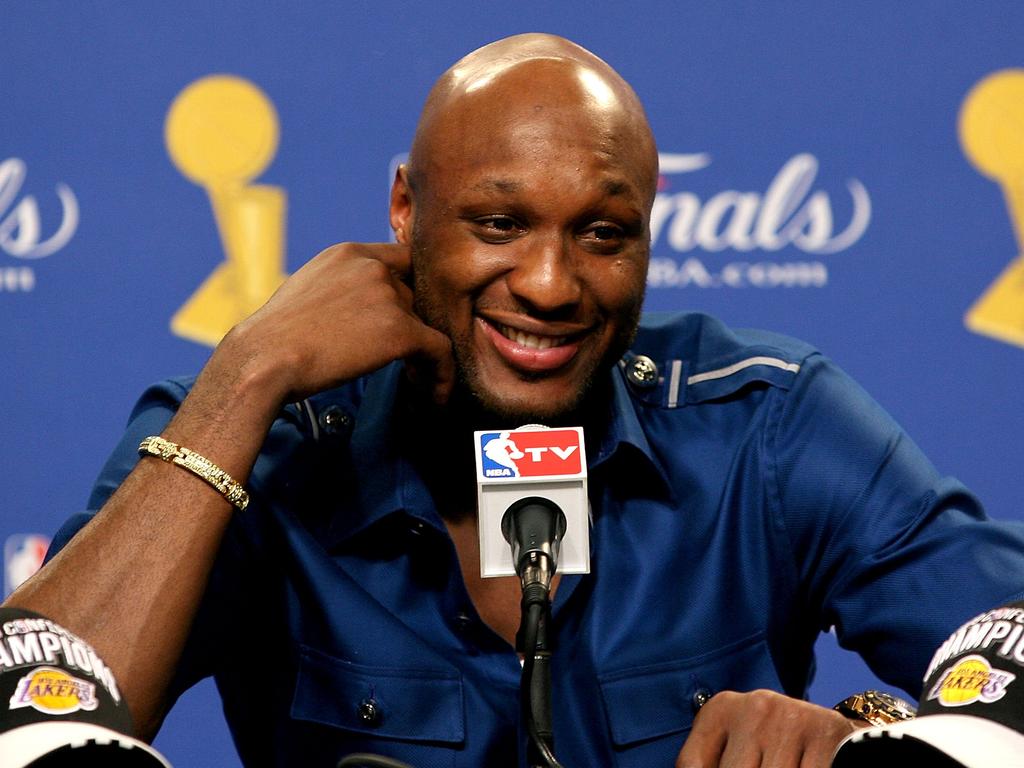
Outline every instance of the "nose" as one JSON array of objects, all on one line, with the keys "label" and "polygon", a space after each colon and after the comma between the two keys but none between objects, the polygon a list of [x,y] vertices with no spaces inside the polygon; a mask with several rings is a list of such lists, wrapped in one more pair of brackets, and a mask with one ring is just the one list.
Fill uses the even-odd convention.
[{"label": "nose", "polygon": [[506,282],[511,293],[528,310],[537,315],[562,315],[574,310],[581,300],[582,288],[578,266],[571,249],[559,235],[552,235],[523,245],[522,253],[517,254],[516,263],[506,276]]}]

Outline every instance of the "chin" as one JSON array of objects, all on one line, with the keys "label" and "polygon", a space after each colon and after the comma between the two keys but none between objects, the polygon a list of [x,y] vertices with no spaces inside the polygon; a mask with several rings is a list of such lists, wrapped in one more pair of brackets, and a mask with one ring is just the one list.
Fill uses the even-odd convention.
[{"label": "chin", "polygon": [[607,400],[610,371],[632,339],[632,333],[624,335],[611,345],[600,358],[578,359],[573,369],[552,373],[513,372],[501,366],[491,367],[482,363],[473,353],[471,343],[459,343],[459,339],[452,337],[456,372],[456,382],[452,402],[483,429],[516,427],[526,424],[543,424],[547,426],[580,426],[591,408],[603,409],[602,401]]},{"label": "chin", "polygon": [[480,382],[465,379],[460,388],[470,410],[475,412],[477,423],[486,423],[485,428],[506,426],[511,428],[529,424],[543,424],[547,426],[578,425],[581,409],[592,389],[592,380],[588,379],[571,392],[560,392],[561,396],[554,396],[539,382],[535,388],[528,383],[520,383],[515,388],[522,391],[514,395],[496,390]]},{"label": "chin", "polygon": [[575,403],[566,407],[539,407],[534,403],[515,401],[505,401],[485,400],[477,398],[477,402],[480,412],[494,418],[498,426],[506,425],[517,427],[529,424],[542,424],[546,426],[563,423],[571,414],[576,412]]}]

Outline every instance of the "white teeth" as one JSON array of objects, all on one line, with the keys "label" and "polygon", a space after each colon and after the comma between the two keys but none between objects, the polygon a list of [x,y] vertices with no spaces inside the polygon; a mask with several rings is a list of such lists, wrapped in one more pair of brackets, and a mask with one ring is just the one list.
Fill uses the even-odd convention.
[{"label": "white teeth", "polygon": [[513,328],[501,324],[498,328],[504,336],[520,345],[528,348],[542,350],[561,345],[565,341],[565,337],[537,336],[532,334],[528,334]]}]

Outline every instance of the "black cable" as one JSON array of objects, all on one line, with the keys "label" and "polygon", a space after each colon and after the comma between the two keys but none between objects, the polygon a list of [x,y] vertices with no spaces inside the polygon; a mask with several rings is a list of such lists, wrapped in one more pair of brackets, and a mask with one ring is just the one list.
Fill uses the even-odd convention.
[{"label": "black cable", "polygon": [[[521,713],[531,742],[547,768],[565,768],[554,755],[547,743],[539,733],[533,714],[531,696],[535,666],[535,655],[540,623],[545,615],[548,604],[547,589],[543,589],[543,599],[539,599],[541,592],[538,585],[532,585],[530,597],[526,596],[522,620],[522,635],[524,660],[520,690]],[[338,763],[337,768],[413,768],[407,764],[392,758],[363,753],[347,755]]]},{"label": "black cable", "polygon": [[554,755],[547,743],[539,734],[533,714],[531,699],[537,638],[540,622],[545,612],[545,604],[538,602],[530,602],[525,608],[523,619],[523,646],[524,660],[520,690],[520,699],[522,715],[530,740],[546,764],[547,768],[564,768]]}]

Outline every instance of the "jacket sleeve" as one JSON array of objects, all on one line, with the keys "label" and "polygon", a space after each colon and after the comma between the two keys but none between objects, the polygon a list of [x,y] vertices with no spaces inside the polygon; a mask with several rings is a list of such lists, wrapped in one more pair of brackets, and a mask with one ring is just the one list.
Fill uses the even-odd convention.
[{"label": "jacket sleeve", "polygon": [[809,607],[818,612],[821,629],[834,626],[841,646],[858,652],[878,676],[916,696],[933,650],[968,617],[1024,595],[1024,524],[990,520],[975,497],[955,479],[942,477],[908,436],[854,381],[817,353],[805,360],[791,390],[777,397],[773,428],[768,431],[768,480],[776,506],[791,543]]}]

